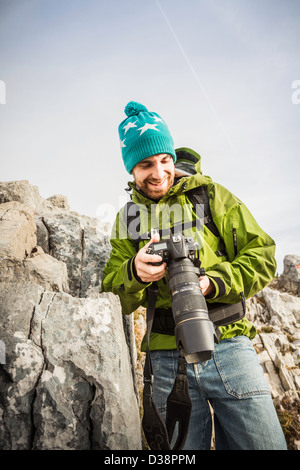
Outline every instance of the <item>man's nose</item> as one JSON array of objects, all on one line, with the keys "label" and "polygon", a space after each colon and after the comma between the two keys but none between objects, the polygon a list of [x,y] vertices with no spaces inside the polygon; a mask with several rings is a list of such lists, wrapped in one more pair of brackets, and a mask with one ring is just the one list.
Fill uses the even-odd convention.
[{"label": "man's nose", "polygon": [[164,168],[162,164],[158,162],[158,164],[157,162],[153,168],[152,176],[154,179],[159,180],[163,179],[164,175]]}]

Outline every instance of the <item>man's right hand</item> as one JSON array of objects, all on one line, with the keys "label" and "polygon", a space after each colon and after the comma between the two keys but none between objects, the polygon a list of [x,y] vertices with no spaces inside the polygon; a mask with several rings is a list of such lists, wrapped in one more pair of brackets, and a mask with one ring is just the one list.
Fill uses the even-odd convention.
[{"label": "man's right hand", "polygon": [[158,255],[152,255],[145,253],[151,243],[159,241],[159,234],[155,233],[152,238],[144,247],[140,249],[136,256],[134,261],[135,265],[136,272],[140,279],[144,282],[152,282],[157,281],[165,276],[166,272],[166,264],[165,262],[158,266],[154,266],[149,263],[154,263],[161,262],[162,258]]}]

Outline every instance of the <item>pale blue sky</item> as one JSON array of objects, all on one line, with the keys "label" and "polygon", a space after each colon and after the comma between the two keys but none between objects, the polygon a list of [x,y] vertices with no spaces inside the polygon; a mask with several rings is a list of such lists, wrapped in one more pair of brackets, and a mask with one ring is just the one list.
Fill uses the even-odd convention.
[{"label": "pale blue sky", "polygon": [[130,178],[122,164],[117,128],[125,116],[123,110],[128,101],[135,100],[161,115],[167,122],[177,147],[184,146],[192,147],[202,155],[202,171],[229,189],[244,201],[260,224],[277,242],[278,271],[282,272],[282,259],[285,254],[300,254],[300,203],[299,192],[300,104],[292,103],[293,83],[300,78],[300,4],[298,0],[108,0],[0,0],[0,79],[6,83],[6,104],[0,104],[0,181],[27,179],[38,187],[43,198],[57,193],[66,194],[73,210],[95,217],[101,204],[112,203],[117,211],[120,196],[127,197],[124,188]]}]

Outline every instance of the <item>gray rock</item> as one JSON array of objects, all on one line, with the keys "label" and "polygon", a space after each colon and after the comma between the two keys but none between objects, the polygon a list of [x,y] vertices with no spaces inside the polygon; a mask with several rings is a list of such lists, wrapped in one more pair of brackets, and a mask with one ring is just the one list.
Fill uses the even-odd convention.
[{"label": "gray rock", "polygon": [[69,206],[65,196],[59,195],[52,196],[44,200],[40,195],[37,187],[30,185],[28,181],[13,182],[0,183],[0,199],[3,203],[0,207],[4,207],[6,202],[16,201],[30,207],[29,210],[34,210],[36,236],[37,240],[33,244],[41,247],[45,253],[66,264],[68,275],[70,293],[75,296],[83,297],[100,292],[102,272],[110,252],[110,228],[100,224],[97,219],[85,216],[68,210]]},{"label": "gray rock", "polygon": [[[12,201],[16,201],[31,207],[35,210],[41,210],[46,204],[45,200],[40,196],[39,191],[37,187],[30,184],[26,179],[22,181],[0,182],[0,204]],[[51,205],[49,202],[49,208]]]},{"label": "gray rock", "polygon": [[2,413],[0,432],[2,449],[139,449],[141,445],[139,411],[132,375],[130,359],[123,328],[121,310],[118,300],[113,294],[104,294],[96,299],[79,299],[68,294],[45,291],[38,285],[0,283],[1,308],[0,313],[0,336],[6,344],[6,363],[1,368],[0,406]]},{"label": "gray rock", "polygon": [[287,255],[284,259],[284,270],[282,274],[279,278],[279,287],[286,290],[293,294],[298,295],[300,294],[300,256],[296,255]]},{"label": "gray rock", "polygon": [[70,207],[67,199],[66,196],[62,195],[54,195],[46,199],[52,204],[52,205],[62,209],[69,210],[70,210]]},{"label": "gray rock", "polygon": [[62,261],[66,264],[68,272],[70,292],[73,296],[85,297],[90,289],[98,288],[98,293],[100,290],[100,281],[105,264],[110,252],[109,234],[104,232],[96,219],[81,216],[75,213],[59,213],[36,217],[37,225],[37,237],[38,243],[45,251],[58,260]]},{"label": "gray rock", "polygon": [[83,230],[79,218],[69,213],[64,214],[58,214],[47,216],[43,216],[42,221],[47,230],[48,234],[47,244],[49,248],[49,254],[56,259],[65,263],[67,267],[69,282],[70,293],[75,296],[80,296],[81,290],[82,259],[83,257]]},{"label": "gray rock", "polygon": [[123,330],[120,306],[116,297],[107,293],[96,299],[78,299],[63,293],[51,294],[45,293],[42,301],[37,308],[37,314],[32,323],[32,340],[40,342],[44,355],[46,367],[37,388],[38,400],[35,401],[33,412],[35,427],[39,430],[34,437],[33,448],[44,449],[65,449],[69,448],[84,449],[140,449],[140,433],[135,431],[140,428],[137,401],[132,380],[127,380],[132,376],[128,351]]},{"label": "gray rock", "polygon": [[18,281],[22,283],[24,282],[35,283],[43,287],[48,290],[69,292],[67,269],[65,263],[57,260],[45,253],[40,253],[37,255],[23,260],[5,259],[0,259],[1,282],[14,282]]},{"label": "gray rock", "polygon": [[0,424],[0,448],[6,450],[12,449],[21,450],[30,448],[32,424],[32,404],[35,394],[35,389],[44,365],[44,359],[41,349],[28,339],[30,334],[32,317],[36,306],[40,300],[44,288],[26,283],[0,283],[0,338],[4,342],[6,351],[5,364],[0,366],[0,413],[2,417]]},{"label": "gray rock", "polygon": [[[247,301],[247,315],[254,323],[258,330],[258,334],[254,340],[254,344],[258,353],[258,357],[267,377],[271,390],[274,399],[276,399],[276,403],[280,403],[287,392],[296,399],[300,396],[299,383],[299,372],[298,364],[300,352],[300,331],[299,326],[300,302],[300,298],[292,295],[269,287],[266,287],[255,296]],[[268,318],[267,322],[264,320]]]},{"label": "gray rock", "polygon": [[135,372],[136,354],[133,333],[133,317],[123,320],[119,299],[112,294],[100,294],[101,273],[109,254],[110,249],[108,232],[94,219],[69,211],[66,199],[60,195],[44,200],[39,194],[38,189],[24,181],[18,182],[0,183],[0,241],[0,268],[1,272],[0,283],[0,449],[126,449],[135,450],[141,448],[141,432]]},{"label": "gray rock", "polygon": [[1,226],[0,249],[0,258],[21,260],[28,256],[36,245],[37,241],[36,236],[36,228],[34,220],[34,212],[32,208],[21,203],[12,201],[0,205],[0,222]]}]

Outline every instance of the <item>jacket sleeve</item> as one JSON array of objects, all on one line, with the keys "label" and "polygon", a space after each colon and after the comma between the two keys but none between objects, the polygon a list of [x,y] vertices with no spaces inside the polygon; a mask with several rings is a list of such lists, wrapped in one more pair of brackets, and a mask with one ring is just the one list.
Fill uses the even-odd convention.
[{"label": "jacket sleeve", "polygon": [[137,252],[134,242],[129,238],[124,236],[127,232],[127,228],[123,226],[122,217],[119,212],[117,216],[112,232],[112,236],[110,242],[112,247],[109,259],[104,268],[102,279],[102,291],[106,292],[110,291],[119,296],[122,307],[123,314],[130,314],[141,305],[145,304],[147,296],[146,288],[149,284],[142,281],[137,275],[134,266],[134,259]]},{"label": "jacket sleeve", "polygon": [[276,271],[275,250],[275,242],[259,226],[245,205],[221,185],[213,184],[209,191],[212,216],[223,239],[228,257],[228,261],[223,261],[211,267],[206,273],[212,280],[215,286],[214,301],[228,303],[238,303],[243,295],[248,298],[254,295],[269,283],[274,277]]}]

